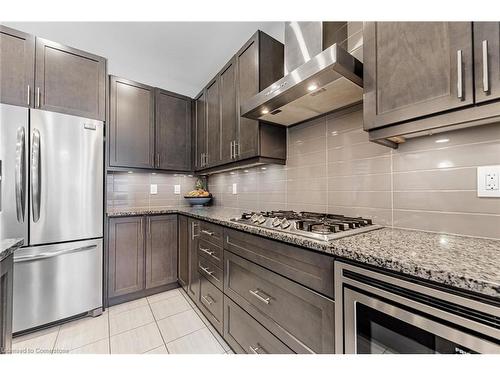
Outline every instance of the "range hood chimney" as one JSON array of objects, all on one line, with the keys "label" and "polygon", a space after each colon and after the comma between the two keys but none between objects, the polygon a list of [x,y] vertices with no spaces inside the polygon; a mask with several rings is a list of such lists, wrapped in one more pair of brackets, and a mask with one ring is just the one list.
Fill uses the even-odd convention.
[{"label": "range hood chimney", "polygon": [[[347,22],[285,22],[285,76],[245,102],[241,106],[241,112],[244,117],[285,126],[290,126],[324,114],[339,109],[361,102],[363,93],[363,65],[359,60],[346,51],[349,35]],[[362,37],[362,27],[356,34]]]}]

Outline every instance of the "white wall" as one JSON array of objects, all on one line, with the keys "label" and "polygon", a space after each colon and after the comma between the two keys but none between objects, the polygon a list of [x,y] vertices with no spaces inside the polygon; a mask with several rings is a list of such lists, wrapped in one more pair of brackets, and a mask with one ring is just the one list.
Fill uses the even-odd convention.
[{"label": "white wall", "polygon": [[108,61],[108,73],[120,76],[193,97],[211,79],[250,36],[259,28],[282,42],[284,38],[284,22],[278,22],[68,22],[5,22],[3,24],[32,34],[106,57]]}]

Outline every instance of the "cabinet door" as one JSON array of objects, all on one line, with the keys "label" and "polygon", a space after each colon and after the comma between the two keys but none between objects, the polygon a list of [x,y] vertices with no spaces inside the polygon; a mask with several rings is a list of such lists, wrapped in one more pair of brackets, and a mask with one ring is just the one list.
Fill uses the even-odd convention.
[{"label": "cabinet door", "polygon": [[223,69],[220,75],[220,84],[221,128],[221,162],[229,162],[235,159],[234,152],[234,144],[237,139],[237,124],[236,91],[236,66],[234,60],[231,60]]},{"label": "cabinet door", "polygon": [[146,253],[146,287],[147,289],[172,283],[177,281],[177,252],[178,238],[177,215],[163,215],[159,216],[147,216]]},{"label": "cabinet door", "polygon": [[140,168],[153,168],[154,136],[154,88],[135,82],[117,77],[111,75],[110,82],[110,113],[109,154],[110,166]]},{"label": "cabinet door", "polygon": [[474,53],[475,59],[474,63],[475,71],[475,96],[476,102],[483,102],[500,98],[500,22],[474,22]]},{"label": "cabinet door", "polygon": [[144,289],[144,260],[145,256],[144,231],[144,218],[140,216],[138,217],[131,217],[109,218],[109,225],[108,250],[109,253],[108,286],[108,297],[114,297],[142,290]]},{"label": "cabinet door", "polygon": [[238,158],[244,159],[259,155],[259,123],[260,122],[240,116],[240,104],[259,92],[259,57],[258,38],[256,37],[250,40],[236,56],[237,68],[237,89],[239,132],[239,138],[237,150]]},{"label": "cabinet door", "polygon": [[196,124],[195,129],[196,134],[195,135],[196,150],[195,155],[195,168],[200,169],[204,167],[205,160],[205,156],[207,151],[207,140],[206,117],[206,94],[204,90],[195,100],[195,120]]},{"label": "cabinet door", "polygon": [[433,114],[473,104],[472,23],[466,22],[367,22],[364,29],[364,129],[371,129],[419,117]]},{"label": "cabinet door", "polygon": [[175,170],[186,171],[191,170],[191,99],[177,94],[162,90],[157,89],[155,102],[156,110],[156,114],[155,121],[156,125],[155,134],[155,140],[156,158],[155,162],[156,168],[168,170]]},{"label": "cabinet door", "polygon": [[221,160],[220,124],[220,107],[219,96],[220,92],[219,87],[219,79],[217,78],[209,84],[206,90],[207,120],[207,143],[208,165],[211,166],[219,164]]},{"label": "cabinet door", "polygon": [[12,317],[13,302],[13,255],[11,255],[0,262],[0,354],[7,353],[10,351],[12,342],[12,322],[13,316]]},{"label": "cabinet door", "polygon": [[35,38],[31,35],[12,29],[0,25],[0,102],[13,105],[28,107],[33,105],[34,77],[35,62],[34,58],[35,50]]},{"label": "cabinet door", "polygon": [[179,224],[178,233],[178,280],[182,287],[186,290],[189,282],[189,239],[188,220],[186,216],[178,215],[178,226]]},{"label": "cabinet door", "polygon": [[188,222],[188,231],[189,235],[188,239],[189,247],[188,245],[189,266],[188,294],[192,300],[198,303],[200,292],[200,288],[198,268],[198,257],[197,250],[198,244],[199,226],[199,222],[195,220],[189,219]]},{"label": "cabinet door", "polygon": [[103,57],[95,55],[40,38],[36,38],[35,105],[39,108],[51,111],[60,112],[93,119],[104,120],[105,116],[105,95],[106,61]]}]

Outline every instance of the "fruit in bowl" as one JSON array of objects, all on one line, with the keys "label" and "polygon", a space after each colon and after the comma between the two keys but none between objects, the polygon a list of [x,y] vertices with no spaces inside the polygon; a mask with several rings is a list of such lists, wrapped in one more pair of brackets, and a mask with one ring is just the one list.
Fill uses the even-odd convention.
[{"label": "fruit in bowl", "polygon": [[197,189],[187,193],[185,196],[185,198],[202,197],[210,197],[211,195],[209,192],[203,189]]}]

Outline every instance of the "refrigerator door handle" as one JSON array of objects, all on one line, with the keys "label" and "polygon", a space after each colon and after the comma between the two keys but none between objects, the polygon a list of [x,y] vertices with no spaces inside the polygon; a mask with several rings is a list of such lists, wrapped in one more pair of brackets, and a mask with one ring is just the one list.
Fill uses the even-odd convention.
[{"label": "refrigerator door handle", "polygon": [[25,173],[26,168],[25,153],[25,132],[24,127],[19,127],[17,131],[16,154],[15,186],[16,203],[16,207],[17,219],[19,223],[23,223],[25,215],[25,190],[24,192],[26,174]]},{"label": "refrigerator door handle", "polygon": [[97,247],[97,245],[93,244],[95,245],[80,246],[53,252],[40,253],[40,254],[15,257],[14,259],[14,263],[30,261],[34,261],[44,259],[51,258],[65,254],[89,250]]},{"label": "refrigerator door handle", "polygon": [[35,223],[39,221],[40,215],[41,181],[40,144],[40,134],[38,130],[34,128],[32,136],[33,137],[32,141],[31,180],[32,210],[33,220]]}]

